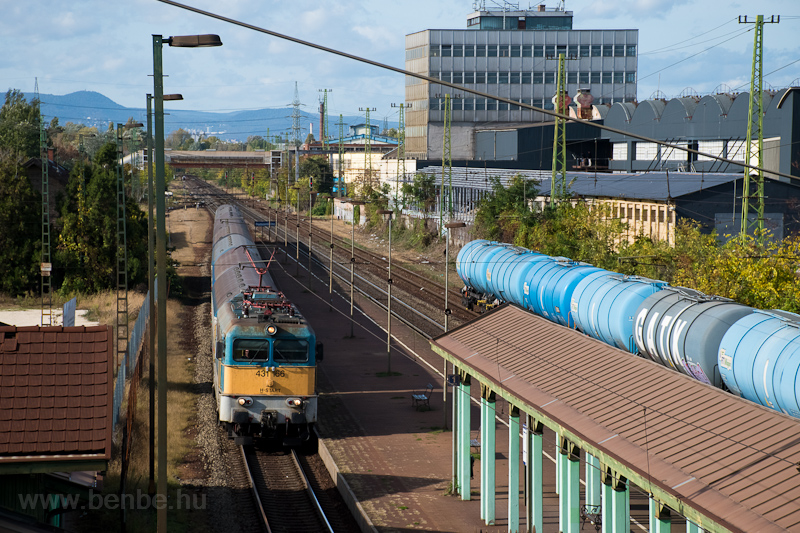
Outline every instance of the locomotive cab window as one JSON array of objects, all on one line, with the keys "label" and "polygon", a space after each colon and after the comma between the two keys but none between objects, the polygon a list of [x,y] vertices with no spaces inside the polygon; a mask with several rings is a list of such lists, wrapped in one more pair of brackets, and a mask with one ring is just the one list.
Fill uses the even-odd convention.
[{"label": "locomotive cab window", "polygon": [[263,339],[239,339],[234,341],[233,346],[233,360],[241,362],[262,361],[268,361],[270,353],[270,347],[269,340]]},{"label": "locomotive cab window", "polygon": [[292,339],[276,339],[274,342],[274,350],[273,359],[275,363],[300,363],[308,361],[308,350],[309,346],[307,341]]}]

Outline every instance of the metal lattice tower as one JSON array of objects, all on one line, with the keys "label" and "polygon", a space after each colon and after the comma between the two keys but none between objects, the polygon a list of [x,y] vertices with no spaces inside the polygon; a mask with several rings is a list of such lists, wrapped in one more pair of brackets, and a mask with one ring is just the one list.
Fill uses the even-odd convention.
[{"label": "metal lattice tower", "polygon": [[338,179],[337,196],[341,197],[344,185],[343,166],[343,161],[344,147],[343,143],[344,133],[344,129],[343,115],[340,114],[338,124],[339,128],[338,151]]},{"label": "metal lattice tower", "polygon": [[125,189],[123,159],[123,124],[117,124],[116,138],[118,163],[117,168],[117,229],[116,294],[116,348],[117,366],[125,360],[125,355],[127,351],[129,334],[128,327],[127,263],[126,222]]},{"label": "metal lattice tower", "polygon": [[[566,193],[566,123],[565,119],[556,117],[554,125],[553,155],[550,200],[550,207],[554,207],[557,201],[565,197]],[[562,52],[558,58],[557,83],[556,95],[554,101],[556,111],[562,114],[568,113],[565,90],[566,85],[565,80],[564,55]]]},{"label": "metal lattice tower", "polygon": [[370,111],[376,111],[376,108],[360,108],[360,111],[366,111],[365,121],[366,119],[365,149],[365,184],[369,184],[370,188],[372,185],[372,176],[371,143]]},{"label": "metal lattice tower", "polygon": [[[47,135],[43,115],[40,114],[40,151],[42,168],[41,173],[42,219],[41,282],[41,326],[52,326],[52,293],[51,276],[52,266],[50,252],[50,231],[49,208],[49,157],[47,145]],[[36,96],[38,102],[38,81],[37,79]]]},{"label": "metal lattice tower", "polygon": [[324,150],[328,150],[329,127],[328,110],[327,95],[329,91],[328,89],[322,90],[323,94],[322,100],[323,112],[323,127],[320,133],[323,149]]},{"label": "metal lattice tower", "polygon": [[[405,165],[405,129],[404,104],[400,102],[399,107],[398,140],[396,181],[394,202],[397,209],[398,205],[398,200],[400,188],[399,182],[402,175],[404,183],[405,181],[406,170]],[[402,211],[402,206],[399,207]]]},{"label": "metal lattice tower", "polygon": [[[758,15],[755,21],[748,21],[746,17],[739,16],[739,23],[751,23],[755,24],[755,30],[751,76],[749,109],[745,145],[745,164],[750,165],[754,164],[763,168],[763,119],[764,115],[763,100],[763,26],[765,22],[763,15]],[[764,232],[764,178],[763,169],[755,170],[745,167],[744,172],[740,236],[745,237],[749,230],[754,231],[759,244],[763,244]],[[767,23],[779,23],[779,17],[772,16]],[[754,212],[757,216],[752,222],[748,219],[750,212]]]},{"label": "metal lattice tower", "polygon": [[301,103],[299,99],[298,85],[296,81],[295,86],[294,98],[292,103],[293,109],[291,117],[292,119],[292,141],[295,147],[295,185],[299,180],[299,150],[301,142],[300,137],[300,121],[301,117],[300,112],[300,107]]},{"label": "metal lattice tower", "polygon": [[[452,218],[453,214],[452,201],[452,170],[451,147],[451,133],[452,103],[449,92],[445,94],[444,109],[443,146],[442,163],[442,175],[440,191],[440,219],[439,230],[441,235],[444,230],[443,214],[446,206],[448,211],[448,221]],[[445,185],[447,182],[447,191],[445,194]]]}]

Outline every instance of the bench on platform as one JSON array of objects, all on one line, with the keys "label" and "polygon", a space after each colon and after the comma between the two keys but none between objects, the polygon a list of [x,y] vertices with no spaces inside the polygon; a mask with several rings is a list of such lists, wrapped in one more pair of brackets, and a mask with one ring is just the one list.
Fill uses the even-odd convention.
[{"label": "bench on platform", "polygon": [[596,531],[600,531],[602,527],[601,511],[600,506],[592,505],[580,505],[581,531],[588,520],[594,526]]},{"label": "bench on platform", "polygon": [[432,396],[433,388],[432,384],[429,383],[424,390],[416,391],[412,392],[412,405],[415,409],[419,411],[425,409],[430,410],[430,397]]}]

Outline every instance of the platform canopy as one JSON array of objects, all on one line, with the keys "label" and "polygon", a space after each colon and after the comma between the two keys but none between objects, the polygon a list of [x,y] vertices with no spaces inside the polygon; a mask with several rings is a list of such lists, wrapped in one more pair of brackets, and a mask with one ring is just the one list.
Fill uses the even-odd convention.
[{"label": "platform canopy", "polygon": [[708,531],[761,532],[795,530],[800,526],[800,421],[743,399],[539,317],[512,305],[506,305],[431,341],[435,351],[506,400],[543,423],[679,513]]}]

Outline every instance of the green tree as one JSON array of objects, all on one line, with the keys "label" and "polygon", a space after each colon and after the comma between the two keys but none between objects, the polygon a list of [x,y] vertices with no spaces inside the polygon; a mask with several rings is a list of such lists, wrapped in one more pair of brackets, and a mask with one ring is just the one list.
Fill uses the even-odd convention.
[{"label": "green tree", "polygon": [[[515,237],[517,232],[520,228],[530,227],[535,224],[538,211],[531,208],[531,202],[538,195],[537,184],[534,180],[525,179],[518,175],[510,181],[508,188],[504,187],[498,178],[492,178],[492,193],[484,198],[479,202],[476,214],[475,225],[481,237],[493,240],[503,240],[507,242],[514,242],[521,239]],[[525,240],[524,236],[520,237]]]},{"label": "green tree", "polygon": [[32,188],[25,172],[13,158],[0,158],[0,269],[3,273],[0,277],[0,292],[15,296],[31,292],[38,292],[40,278],[39,267],[41,259],[41,194]]},{"label": "green tree", "polygon": [[313,189],[318,192],[324,193],[328,193],[332,191],[333,183],[333,174],[330,166],[327,160],[324,156],[309,156],[302,159],[300,165],[300,175],[312,179],[313,183]]},{"label": "green tree", "polygon": [[180,128],[172,132],[166,137],[164,145],[167,148],[175,150],[186,150],[190,148],[193,142],[194,142],[190,133]]},{"label": "green tree", "polygon": [[433,175],[419,173],[415,175],[413,183],[407,183],[403,184],[402,189],[404,196],[410,198],[414,207],[419,210],[425,212],[430,211],[435,204],[436,198],[436,192],[435,179]]},{"label": "green tree", "polygon": [[0,149],[9,150],[16,158],[24,160],[39,155],[39,130],[40,112],[38,99],[28,103],[23,93],[16,89],[10,89],[5,96],[5,101],[0,111]]},{"label": "green tree", "polygon": [[[116,286],[117,244],[117,209],[116,144],[108,143],[102,147],[96,156],[91,167],[79,164],[74,167],[68,183],[65,198],[61,205],[62,230],[58,237],[57,264],[67,265],[62,291],[98,291]],[[130,286],[143,281],[146,276],[147,238],[146,216],[128,194],[126,198],[126,219],[128,266],[128,278]]]}]

